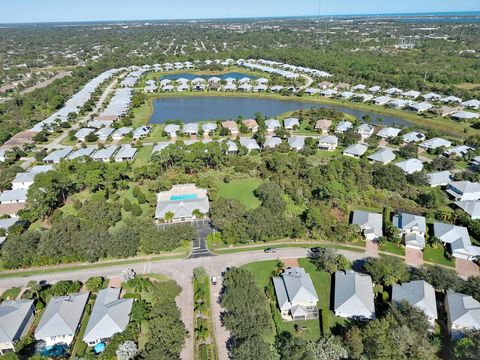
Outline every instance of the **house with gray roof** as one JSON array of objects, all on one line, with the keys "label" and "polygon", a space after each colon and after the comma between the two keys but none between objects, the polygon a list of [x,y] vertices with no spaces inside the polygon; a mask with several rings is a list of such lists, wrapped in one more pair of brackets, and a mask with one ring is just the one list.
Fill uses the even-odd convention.
[{"label": "house with gray roof", "polygon": [[279,277],[273,277],[273,282],[277,299],[277,302],[281,312],[282,318],[288,321],[294,321],[312,319],[318,319],[318,314],[317,303],[319,299],[312,281],[309,274],[302,268],[296,267],[289,267],[282,272]]},{"label": "house with gray roof", "polygon": [[427,102],[421,102],[419,103],[413,102],[408,105],[408,109],[412,110],[418,113],[421,113],[429,110],[433,108],[433,105]]},{"label": "house with gray roof", "polygon": [[464,212],[468,214],[472,220],[475,220],[480,219],[480,201],[456,201],[455,204],[457,207],[461,208]]},{"label": "house with gray roof", "polygon": [[188,123],[183,125],[183,133],[187,135],[196,135],[198,132],[199,127],[198,123]]},{"label": "house with gray roof", "polygon": [[75,133],[74,136],[78,141],[83,142],[84,142],[86,137],[90,134],[94,132],[96,130],[93,128],[82,128]]},{"label": "house with gray roof", "polygon": [[233,154],[238,153],[238,146],[236,142],[231,140],[227,140],[225,143],[227,147],[227,148],[226,152],[229,154]]},{"label": "house with gray roof", "polygon": [[254,138],[250,138],[243,137],[239,139],[240,145],[245,147],[248,151],[249,152],[255,150],[260,150],[260,147]]},{"label": "house with gray roof", "polygon": [[299,119],[297,118],[288,118],[284,120],[284,126],[286,130],[292,130],[295,128],[293,127],[298,127],[300,126]]},{"label": "house with gray roof", "polygon": [[93,152],[95,152],[96,148],[95,146],[88,146],[84,148],[80,148],[74,151],[68,155],[67,159],[70,160],[80,159],[90,157]]},{"label": "house with gray roof", "polygon": [[370,137],[373,133],[375,129],[376,128],[372,125],[364,123],[357,127],[356,132],[361,135],[363,139]]},{"label": "house with gray roof", "polygon": [[354,210],[351,223],[359,226],[362,233],[365,238],[372,241],[376,240],[383,235],[383,229],[382,231],[383,223],[383,218],[382,214],[374,213],[366,211],[360,210]]},{"label": "house with gray roof", "polygon": [[369,88],[368,87],[368,92],[372,93],[373,94],[379,92],[381,89],[381,87],[377,85],[376,85],[374,86],[373,86]]},{"label": "house with gray roof", "polygon": [[405,243],[406,247],[415,248],[413,249],[422,250],[425,246],[425,239],[427,230],[426,223],[426,219],[422,216],[417,215],[408,213],[401,212],[393,216],[392,222],[394,226],[400,229],[401,233],[404,238]]},{"label": "house with gray roof", "polygon": [[130,161],[133,160],[137,152],[137,149],[133,147],[129,144],[125,144],[127,145],[122,145],[114,157],[116,162]]},{"label": "house with gray roof", "polygon": [[124,331],[129,322],[129,317],[133,303],[133,299],[119,299],[121,288],[107,288],[99,291],[87,325],[83,340],[89,346],[94,346],[109,339],[115,334],[120,333]]},{"label": "house with gray roof", "polygon": [[464,111],[460,111],[453,113],[451,116],[452,119],[459,120],[459,121],[476,119],[480,118],[480,114],[472,112]]},{"label": "house with gray roof", "polygon": [[434,222],[434,236],[444,243],[446,247],[451,253],[453,257],[468,260],[474,260],[480,257],[480,247],[472,245],[471,242],[468,230],[466,227],[458,226],[451,224],[438,222]]},{"label": "house with gray roof", "polygon": [[476,99],[471,99],[473,100],[464,101],[462,104],[464,107],[472,109],[477,109],[477,111],[480,107],[480,100]]},{"label": "house with gray roof", "polygon": [[34,334],[36,340],[40,340],[44,341],[46,347],[58,344],[64,344],[68,346],[72,343],[84,312],[84,309],[89,297],[89,292],[82,292],[65,296],[53,297],[47,305]]},{"label": "house with gray roof", "polygon": [[55,163],[59,163],[60,161],[64,159],[72,152],[73,148],[69,146],[61,149],[55,150],[48,155],[43,159],[43,162],[47,164]]},{"label": "house with gray roof", "polygon": [[442,99],[441,97],[440,102],[447,103],[461,103],[462,101],[462,99],[458,97],[454,96],[448,96],[443,98]]},{"label": "house with gray roof", "polygon": [[3,301],[0,305],[0,355],[4,355],[10,352],[15,352],[15,345],[28,331],[34,319],[35,311],[33,300],[13,300],[11,301]]},{"label": "house with gray roof", "polygon": [[376,97],[371,100],[375,105],[385,105],[392,100],[392,98],[388,96],[378,96],[380,97]]},{"label": "house with gray roof", "polygon": [[17,217],[9,217],[11,218],[6,218],[0,219],[0,229],[5,230],[3,231],[8,231],[9,228],[17,223],[20,219]]},{"label": "house with gray roof", "polygon": [[209,201],[207,195],[207,190],[198,188],[193,184],[186,184],[182,185],[175,185],[168,191],[161,192],[157,194],[157,203],[155,215],[155,219],[159,222],[161,221],[177,223],[182,222],[190,222],[196,219],[201,214],[206,215],[209,211]]},{"label": "house with gray roof", "polygon": [[480,200],[480,183],[467,181],[451,181],[447,186],[446,192],[452,196],[456,201],[473,201]]},{"label": "house with gray roof", "polygon": [[466,156],[467,155],[469,151],[473,150],[473,148],[466,145],[457,145],[459,146],[452,147],[448,149],[445,150],[444,155],[450,157],[450,156],[454,156],[462,158]]},{"label": "house with gray roof", "polygon": [[378,151],[368,156],[368,159],[373,163],[379,163],[383,165],[385,165],[389,163],[395,159],[396,157],[395,153],[391,150],[386,148]]},{"label": "house with gray roof", "polygon": [[319,138],[319,142],[318,146],[320,150],[334,151],[337,148],[338,144],[338,138],[334,135],[324,135]]},{"label": "house with gray roof", "polygon": [[265,120],[265,124],[266,128],[269,133],[273,133],[276,129],[280,128],[281,126],[280,122],[276,119],[272,119]]},{"label": "house with gray roof", "polygon": [[385,127],[378,132],[377,135],[378,136],[384,139],[392,138],[398,136],[398,135],[401,131],[401,129],[390,127]]},{"label": "house with gray roof", "polygon": [[396,166],[403,170],[406,174],[412,174],[416,172],[424,170],[423,169],[423,164],[420,160],[416,159],[408,159],[394,164]]},{"label": "house with gray roof", "polygon": [[135,140],[145,137],[151,132],[152,127],[150,126],[140,126],[142,127],[138,127],[134,130],[132,138]]},{"label": "house with gray roof", "polygon": [[353,125],[351,122],[347,121],[340,121],[337,125],[335,131],[337,133],[343,133],[349,131],[351,128],[352,130]]},{"label": "house with gray roof", "polygon": [[99,140],[102,141],[106,141],[111,135],[115,130],[114,128],[110,127],[106,127],[99,129],[95,134],[97,135]]},{"label": "house with gray roof", "polygon": [[282,142],[281,138],[277,137],[272,137],[270,136],[265,138],[264,148],[274,148],[282,143]]},{"label": "house with gray roof", "polygon": [[438,138],[433,138],[426,141],[420,144],[419,147],[423,148],[424,149],[429,149],[434,150],[438,148],[443,147],[447,148],[451,146],[451,142],[447,140],[440,138],[436,137]]},{"label": "house with gray roof", "polygon": [[206,124],[202,124],[202,129],[205,134],[208,134],[215,131],[217,127],[218,126],[214,123],[204,123]]},{"label": "house with gray roof", "polygon": [[336,316],[363,320],[364,319],[371,319],[375,318],[374,296],[372,278],[368,275],[356,272],[352,270],[347,270],[345,271],[336,271],[335,276],[334,303],[334,312]]},{"label": "house with gray roof", "polygon": [[428,173],[427,176],[428,181],[431,187],[444,186],[445,186],[452,181],[452,175],[450,171],[446,170],[447,171],[442,171],[438,172]]},{"label": "house with gray roof", "polygon": [[97,161],[105,162],[109,162],[110,160],[118,149],[118,145],[111,145],[109,146],[98,150],[91,155],[92,160]]},{"label": "house with gray roof", "polygon": [[23,189],[10,190],[6,190],[1,193],[0,194],[0,204],[7,204],[24,203],[26,202],[28,189],[22,188]]},{"label": "house with gray roof", "polygon": [[173,143],[167,142],[169,143],[160,143],[154,146],[152,150],[152,154],[150,155],[153,155],[160,152],[164,149],[168,147],[168,146],[172,144]]},{"label": "house with gray roof", "polygon": [[466,331],[480,330],[480,302],[476,300],[471,296],[449,290],[447,290],[445,301],[445,307],[447,314],[447,322],[452,338],[456,339],[461,338]]},{"label": "house with gray roof", "polygon": [[21,173],[17,173],[11,184],[12,188],[12,190],[23,189],[28,189],[34,183],[34,179],[37,174],[29,172],[19,172]]},{"label": "house with gray roof", "polygon": [[299,151],[303,149],[305,145],[305,137],[301,136],[292,136],[288,138],[288,143],[291,148],[295,150]]},{"label": "house with gray roof", "polygon": [[406,302],[412,306],[424,312],[428,319],[430,325],[433,326],[438,317],[436,302],[435,291],[432,285],[423,280],[415,280],[407,283],[399,284],[394,284],[392,288],[392,301],[396,303]]},{"label": "house with gray roof", "polygon": [[361,157],[368,149],[368,147],[366,145],[362,144],[354,144],[347,147],[347,148],[343,150],[343,154],[347,156],[349,156],[357,158]]},{"label": "house with gray roof", "polygon": [[181,125],[173,124],[167,124],[166,126],[165,124],[164,131],[165,133],[172,138],[175,138],[181,127],[179,126]]},{"label": "house with gray roof", "polygon": [[405,134],[402,138],[404,143],[416,143],[422,141],[424,141],[426,137],[424,134],[416,131],[415,131]]},{"label": "house with gray roof", "polygon": [[414,99],[418,98],[421,94],[419,91],[413,90],[411,90],[403,93],[403,97],[414,100]]},{"label": "house with gray roof", "polygon": [[118,141],[122,139],[133,131],[133,128],[129,127],[122,127],[118,129],[112,134],[112,139],[116,141]]}]

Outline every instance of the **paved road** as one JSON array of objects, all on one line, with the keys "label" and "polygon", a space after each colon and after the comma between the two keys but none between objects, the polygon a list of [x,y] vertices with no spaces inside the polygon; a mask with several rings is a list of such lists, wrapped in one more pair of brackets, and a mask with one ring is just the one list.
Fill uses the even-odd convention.
[{"label": "paved road", "polygon": [[[192,276],[194,267],[203,266],[210,276],[219,276],[227,267],[238,266],[251,262],[281,258],[293,258],[306,257],[309,249],[301,248],[281,248],[274,254],[265,254],[262,250],[195,258],[166,260],[133,264],[128,265],[139,274],[147,272],[164,274],[176,281],[182,288],[182,292],[175,301],[182,312],[182,319],[190,335],[186,341],[186,345],[182,353],[182,360],[193,360],[193,331],[194,327],[193,310],[193,295]],[[13,287],[22,287],[31,280],[53,282],[61,280],[77,280],[84,281],[93,276],[102,276],[111,277],[118,276],[126,265],[114,265],[114,266],[55,273],[44,273],[40,275],[0,279],[0,289],[7,289]],[[227,359],[226,341],[230,335],[221,325],[218,317],[222,310],[217,301],[212,301],[216,339],[221,360]],[[340,250],[349,260],[353,261],[365,257],[362,253]],[[213,295],[218,294],[220,286],[212,287]]]}]

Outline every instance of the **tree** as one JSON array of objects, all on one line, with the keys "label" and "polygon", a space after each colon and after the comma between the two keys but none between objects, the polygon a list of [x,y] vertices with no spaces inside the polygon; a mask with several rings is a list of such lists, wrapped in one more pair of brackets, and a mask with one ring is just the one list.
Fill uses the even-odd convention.
[{"label": "tree", "polygon": [[125,198],[123,202],[123,209],[128,212],[130,212],[132,209],[132,205],[129,199]]},{"label": "tree", "polygon": [[400,168],[396,166],[391,164],[384,165],[386,166],[376,165],[374,168],[372,175],[373,178],[372,185],[377,188],[398,192],[402,191],[407,185],[406,177],[404,172]]},{"label": "tree", "polygon": [[120,276],[122,284],[123,283],[125,283],[135,278],[136,276],[135,270],[128,268],[122,271]]},{"label": "tree", "polygon": [[143,212],[141,208],[138,204],[133,204],[131,209],[132,215],[137,216],[143,215],[142,214]]},{"label": "tree", "polygon": [[337,254],[334,250],[330,249],[323,249],[319,254],[313,253],[310,256],[310,260],[318,269],[326,271],[331,274],[335,273],[336,271],[348,269],[351,266],[347,258],[341,254]]},{"label": "tree", "polygon": [[124,341],[126,342],[120,344],[116,352],[116,353],[118,360],[130,360],[134,359],[137,355],[138,353],[138,349],[136,344],[132,341]]},{"label": "tree", "polygon": [[454,343],[452,352],[452,356],[454,360],[477,360],[480,352],[480,331],[470,331],[465,333],[465,336]]},{"label": "tree", "polygon": [[412,274],[412,279],[419,280],[424,280],[432,285],[437,291],[444,292],[451,289],[454,290],[458,289],[460,285],[460,279],[454,271],[437,266],[433,266],[427,265],[428,266],[423,266],[414,270]]},{"label": "tree", "polygon": [[98,136],[93,132],[89,133],[89,134],[85,136],[85,141],[90,143],[98,141]]},{"label": "tree", "polygon": [[310,345],[301,337],[294,336],[289,332],[285,332],[280,333],[276,338],[275,346],[280,357],[280,360],[316,360]]},{"label": "tree", "polygon": [[374,258],[369,258],[366,262],[364,266],[365,271],[370,275],[375,283],[380,283],[387,286],[391,286],[397,283],[401,282],[405,282],[409,280],[409,275],[408,268],[402,259],[396,257],[386,256],[388,257]]},{"label": "tree", "polygon": [[344,343],[346,347],[350,357],[354,360],[361,359],[362,354],[364,350],[362,335],[362,332],[360,328],[356,326],[353,326],[348,329],[344,337]]},{"label": "tree", "polygon": [[343,346],[339,338],[331,335],[327,337],[323,337],[318,340],[315,346],[315,359],[320,360],[339,360],[348,358],[348,352]]},{"label": "tree", "polygon": [[102,277],[92,277],[88,279],[85,284],[87,289],[92,292],[96,292],[95,293],[102,289],[104,286],[104,278]]},{"label": "tree", "polygon": [[260,359],[269,360],[277,360],[278,356],[275,350],[272,345],[268,344],[261,336],[252,336],[254,337],[249,337],[241,341],[240,344],[235,344],[232,349],[231,354],[231,358],[234,360],[256,360]]},{"label": "tree", "polygon": [[138,231],[127,224],[123,224],[117,228],[113,230],[112,234],[106,246],[106,251],[109,256],[120,258],[124,258],[134,256],[137,252],[139,245],[140,237]]}]

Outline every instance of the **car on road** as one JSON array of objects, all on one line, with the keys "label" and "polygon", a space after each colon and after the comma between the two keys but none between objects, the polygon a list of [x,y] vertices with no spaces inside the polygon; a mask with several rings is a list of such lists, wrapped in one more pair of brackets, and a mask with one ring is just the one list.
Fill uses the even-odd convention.
[{"label": "car on road", "polygon": [[310,252],[314,254],[321,254],[324,250],[323,248],[319,247],[312,247],[311,249],[310,247]]},{"label": "car on road", "polygon": [[278,250],[275,248],[269,248],[271,247],[264,249],[264,252],[267,253],[274,253]]}]

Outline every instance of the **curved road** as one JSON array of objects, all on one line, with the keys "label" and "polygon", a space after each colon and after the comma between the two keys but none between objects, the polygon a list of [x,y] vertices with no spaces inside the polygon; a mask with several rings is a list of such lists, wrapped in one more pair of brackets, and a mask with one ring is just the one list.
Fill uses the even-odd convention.
[{"label": "curved road", "polygon": [[[193,296],[192,275],[194,267],[203,266],[210,276],[219,276],[227,267],[238,266],[257,261],[287,258],[299,258],[308,256],[308,248],[281,248],[274,254],[267,254],[260,250],[196,258],[164,260],[126,265],[116,265],[105,267],[50,273],[46,272],[40,275],[21,277],[16,277],[0,279],[0,289],[7,289],[13,287],[24,287],[29,280],[55,282],[61,280],[77,280],[84,281],[93,276],[118,277],[124,268],[129,267],[135,270],[140,275],[148,269],[147,273],[158,273],[166,275],[173,279],[182,287],[182,291],[176,300],[178,306],[182,312],[182,319],[190,335],[186,341],[186,345],[182,353],[182,360],[193,360],[193,331],[194,327],[193,308]],[[219,359],[228,359],[226,344],[229,334],[221,325],[219,315],[222,310],[217,300],[221,285],[211,287],[213,317],[217,346],[219,354]],[[340,250],[349,260],[354,261],[365,257],[365,253],[358,253]]]}]

